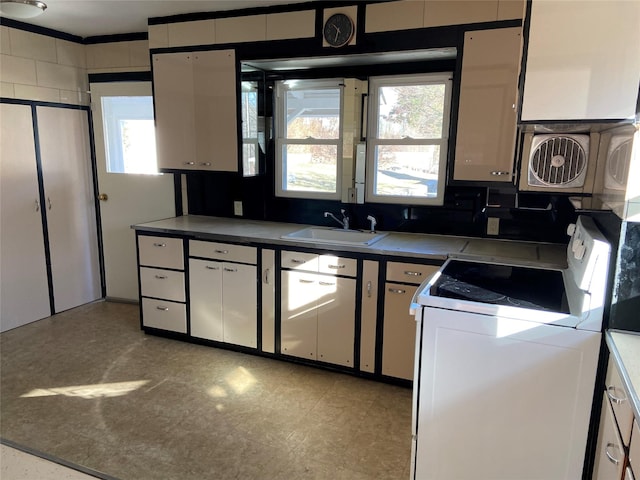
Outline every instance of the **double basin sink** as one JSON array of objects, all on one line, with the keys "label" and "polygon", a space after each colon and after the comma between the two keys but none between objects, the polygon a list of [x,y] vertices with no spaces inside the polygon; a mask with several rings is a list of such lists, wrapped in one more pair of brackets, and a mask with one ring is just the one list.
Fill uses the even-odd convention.
[{"label": "double basin sink", "polygon": [[356,230],[322,227],[308,227],[282,236],[281,238],[303,242],[322,244],[344,245],[365,246],[369,246],[385,237],[388,233],[378,232],[369,232]]}]

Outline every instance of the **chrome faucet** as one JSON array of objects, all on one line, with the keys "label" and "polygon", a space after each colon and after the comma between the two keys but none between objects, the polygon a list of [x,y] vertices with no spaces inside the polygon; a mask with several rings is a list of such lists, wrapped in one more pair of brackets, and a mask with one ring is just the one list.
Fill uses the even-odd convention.
[{"label": "chrome faucet", "polygon": [[367,218],[367,220],[371,222],[370,233],[375,233],[375,228],[377,224],[377,222],[374,216],[370,215],[368,215]]},{"label": "chrome faucet", "polygon": [[345,210],[341,208],[341,213],[343,217],[343,220],[340,220],[334,216],[331,212],[324,212],[324,216],[325,218],[330,217],[332,218],[341,225],[343,229],[348,230],[349,228],[349,219],[347,215],[346,217]]}]

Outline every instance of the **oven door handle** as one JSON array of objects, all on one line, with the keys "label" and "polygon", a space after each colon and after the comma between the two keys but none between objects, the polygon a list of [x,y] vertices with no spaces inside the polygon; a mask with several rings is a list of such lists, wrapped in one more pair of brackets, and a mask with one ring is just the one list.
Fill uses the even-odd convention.
[{"label": "oven door handle", "polygon": [[419,304],[417,299],[421,289],[419,288],[418,287],[412,297],[409,310],[410,314],[410,315],[415,316],[418,311],[422,306]]}]

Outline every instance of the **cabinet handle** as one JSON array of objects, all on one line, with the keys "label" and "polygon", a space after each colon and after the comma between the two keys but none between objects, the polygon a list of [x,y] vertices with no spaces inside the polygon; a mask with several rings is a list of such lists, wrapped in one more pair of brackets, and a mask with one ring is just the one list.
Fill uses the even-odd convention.
[{"label": "cabinet handle", "polygon": [[310,284],[315,282],[312,280],[303,279],[299,279],[299,282],[301,283]]},{"label": "cabinet handle", "polygon": [[404,271],[404,274],[410,276],[422,276],[422,274],[421,272],[409,271]]},{"label": "cabinet handle", "polygon": [[52,203],[50,197],[47,197],[48,206],[48,210],[51,210],[52,208]]},{"label": "cabinet handle", "polygon": [[223,270],[227,272],[237,272],[237,268],[230,268],[224,267],[224,269]]},{"label": "cabinet handle", "polygon": [[183,162],[184,165],[195,165],[195,162],[191,161],[192,162]]},{"label": "cabinet handle", "polygon": [[207,265],[206,264],[205,268],[211,270],[219,270],[219,267],[215,267]]},{"label": "cabinet handle", "polygon": [[155,278],[158,279],[167,279],[167,276],[165,275],[155,275]]},{"label": "cabinet handle", "polygon": [[221,250],[217,249],[213,251],[216,253],[221,254],[228,254],[228,250]]},{"label": "cabinet handle", "polygon": [[619,397],[615,395],[616,391],[616,387],[614,386],[609,386],[607,389],[607,395],[613,403],[618,404],[620,404],[626,401],[627,399],[626,395],[622,397]]},{"label": "cabinet handle", "polygon": [[333,269],[342,269],[346,267],[347,266],[343,264],[341,265],[328,265],[328,268]]},{"label": "cabinet handle", "polygon": [[270,270],[271,269],[267,268],[264,273],[264,283],[267,285],[269,285],[269,274]]},{"label": "cabinet handle", "polygon": [[211,166],[211,162],[203,162],[199,165],[206,166]]},{"label": "cabinet handle", "polygon": [[512,173],[508,171],[490,171],[491,175],[498,176],[510,175]]},{"label": "cabinet handle", "polygon": [[336,285],[335,282],[326,282],[320,281],[319,284],[323,286],[332,286]]},{"label": "cabinet handle", "polygon": [[373,282],[369,281],[367,283],[367,297],[370,298],[371,298],[372,294],[372,283]]},{"label": "cabinet handle", "polygon": [[401,289],[388,288],[388,292],[396,294],[405,294],[407,290]]},{"label": "cabinet handle", "polygon": [[613,456],[610,452],[610,448],[614,448],[619,451],[619,447],[616,444],[609,442],[606,446],[605,450],[605,454],[609,461],[615,465],[619,465],[620,461],[620,460]]},{"label": "cabinet handle", "polygon": [[39,212],[40,210],[40,205],[38,200],[36,198],[35,203],[35,212]]},{"label": "cabinet handle", "polygon": [[155,307],[159,310],[164,311],[168,311],[169,309],[168,307],[160,306]]},{"label": "cabinet handle", "polygon": [[158,247],[166,247],[166,244],[162,243],[153,243],[153,246]]},{"label": "cabinet handle", "polygon": [[296,259],[295,258],[290,260],[292,262],[290,263],[299,264],[304,264],[305,262],[304,260]]}]

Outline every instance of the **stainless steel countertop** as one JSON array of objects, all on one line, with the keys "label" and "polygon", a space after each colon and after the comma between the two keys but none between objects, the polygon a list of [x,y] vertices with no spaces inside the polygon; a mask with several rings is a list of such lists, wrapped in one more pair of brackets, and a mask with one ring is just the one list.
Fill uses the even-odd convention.
[{"label": "stainless steel countertop", "polygon": [[566,268],[566,247],[562,245],[541,243],[440,235],[392,232],[371,246],[347,245],[331,245],[320,243],[302,242],[281,237],[311,225],[191,215],[185,215],[131,226],[138,231],[185,235],[203,239],[244,243],[251,243],[314,248],[325,250],[362,253],[385,256],[397,256],[439,260],[444,260],[451,256],[475,258],[485,258],[490,261],[514,262],[548,268]]},{"label": "stainless steel countertop", "polygon": [[640,336],[639,333],[608,330],[605,335],[606,342],[612,357],[616,365],[621,378],[634,411],[635,418],[640,422]]}]

